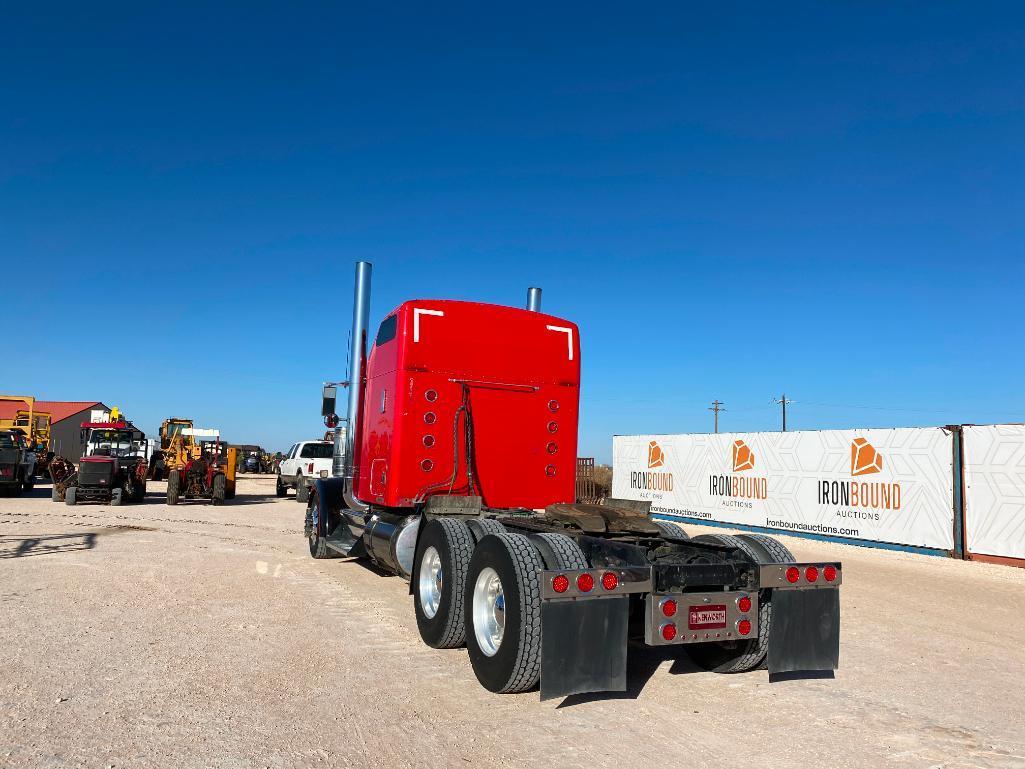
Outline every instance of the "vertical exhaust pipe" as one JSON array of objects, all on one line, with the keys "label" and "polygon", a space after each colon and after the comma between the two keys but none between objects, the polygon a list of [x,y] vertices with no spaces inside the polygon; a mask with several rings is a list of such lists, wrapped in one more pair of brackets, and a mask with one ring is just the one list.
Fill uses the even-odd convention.
[{"label": "vertical exhaust pipe", "polygon": [[540,312],[541,308],[541,301],[542,289],[538,287],[529,287],[527,294],[527,304],[526,309],[533,312]]},{"label": "vertical exhaust pipe", "polygon": [[343,472],[345,483],[344,498],[349,508],[359,510],[367,507],[355,497],[354,480],[358,467],[356,459],[361,429],[362,400],[364,395],[364,381],[366,370],[372,267],[371,262],[356,262],[349,361],[350,363],[347,418]]}]

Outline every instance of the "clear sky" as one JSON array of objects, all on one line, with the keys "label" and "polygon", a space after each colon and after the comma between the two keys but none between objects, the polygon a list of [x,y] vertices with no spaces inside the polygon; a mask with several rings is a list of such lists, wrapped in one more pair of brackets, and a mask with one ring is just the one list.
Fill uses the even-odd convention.
[{"label": "clear sky", "polygon": [[726,402],[721,430],[777,429],[780,411],[770,400],[786,391],[792,429],[1025,421],[1025,11],[1015,3],[570,4],[203,4],[5,4],[0,32],[0,243],[7,335],[0,367],[0,391],[117,404],[149,432],[171,414],[220,428],[227,439],[279,449],[320,432],[319,383],[345,375],[353,261],[375,263],[372,324],[406,297],[460,298],[521,305],[528,285],[544,287],[544,309],[580,323],[583,348],[581,454],[608,460],[613,433],[709,431],[713,398]]}]

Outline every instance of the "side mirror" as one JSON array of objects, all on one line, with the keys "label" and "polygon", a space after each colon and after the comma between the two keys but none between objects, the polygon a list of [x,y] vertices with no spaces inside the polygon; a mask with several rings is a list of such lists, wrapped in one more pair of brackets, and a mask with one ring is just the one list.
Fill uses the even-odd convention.
[{"label": "side mirror", "polygon": [[324,386],[322,397],[322,416],[327,417],[336,413],[336,402],[337,388],[334,386]]}]

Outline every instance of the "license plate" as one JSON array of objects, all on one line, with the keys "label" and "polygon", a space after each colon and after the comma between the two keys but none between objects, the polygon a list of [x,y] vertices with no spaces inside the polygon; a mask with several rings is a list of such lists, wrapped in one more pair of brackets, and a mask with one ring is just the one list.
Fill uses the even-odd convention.
[{"label": "license plate", "polygon": [[689,606],[688,628],[692,630],[717,629],[721,629],[726,627],[726,605],[698,605],[700,606]]}]

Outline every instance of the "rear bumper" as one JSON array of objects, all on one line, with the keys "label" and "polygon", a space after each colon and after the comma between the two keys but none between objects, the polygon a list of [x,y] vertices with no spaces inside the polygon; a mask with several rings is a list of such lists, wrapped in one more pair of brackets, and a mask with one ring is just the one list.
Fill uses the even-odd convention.
[{"label": "rear bumper", "polygon": [[[837,668],[839,647],[839,588],[842,573],[839,564],[779,564],[738,571],[737,578],[748,582],[742,588],[729,590],[701,589],[666,590],[667,584],[686,584],[689,569],[699,581],[717,578],[708,565],[656,565],[645,567],[542,572],[542,634],[541,696],[542,700],[576,693],[625,690],[627,649],[632,605],[643,618],[643,643],[652,646],[740,642],[757,639],[764,630],[759,625],[760,618],[770,617],[766,662],[770,673],[799,671],[831,671]],[[826,584],[819,575],[829,565],[834,580]],[[772,602],[771,614],[759,612],[762,604]]]}]

